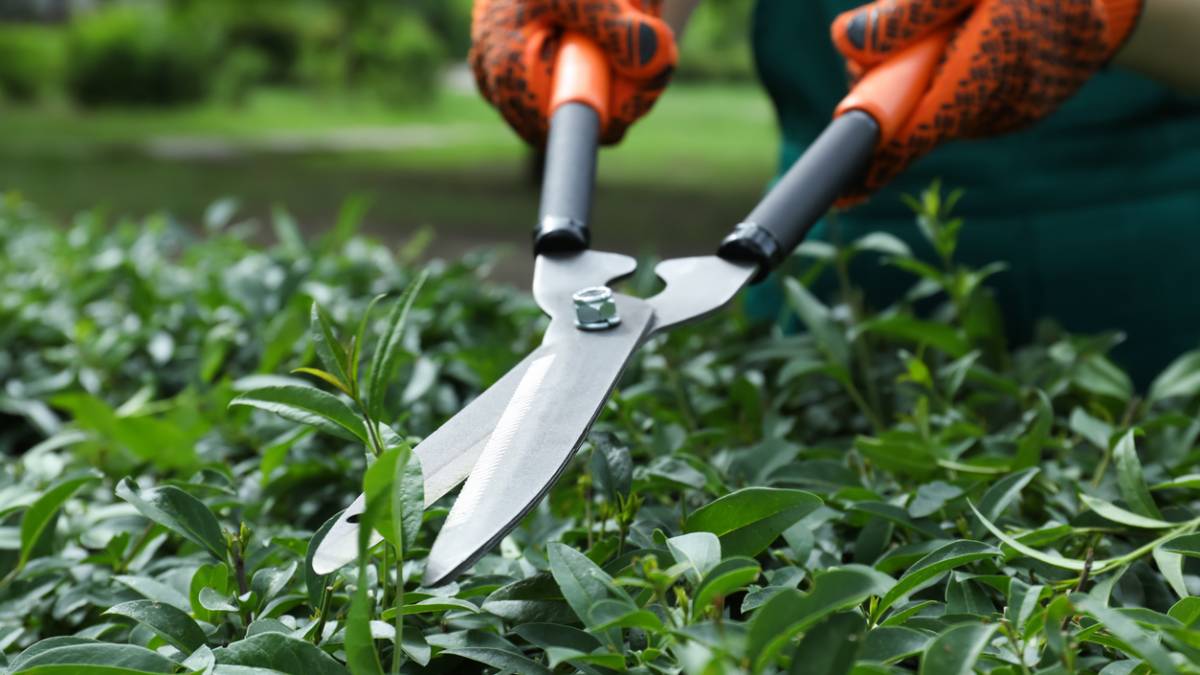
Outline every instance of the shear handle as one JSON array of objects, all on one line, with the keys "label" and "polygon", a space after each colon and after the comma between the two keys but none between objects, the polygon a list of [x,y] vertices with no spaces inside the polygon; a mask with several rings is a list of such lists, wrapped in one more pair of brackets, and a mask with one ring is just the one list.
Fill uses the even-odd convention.
[{"label": "shear handle", "polygon": [[866,169],[878,145],[891,139],[909,118],[927,88],[950,34],[943,30],[928,37],[868,71],[837,108],[834,119],[752,211],[721,244],[718,255],[726,260],[755,263],[758,267],[756,282],[763,278],[789,255],[836,200]]},{"label": "shear handle", "polygon": [[600,134],[606,120],[611,78],[610,69],[600,48],[588,39],[569,32],[564,36],[556,58],[552,91],[550,121],[538,223],[533,233],[535,254],[586,250],[591,245],[588,224],[595,178],[596,160]]}]

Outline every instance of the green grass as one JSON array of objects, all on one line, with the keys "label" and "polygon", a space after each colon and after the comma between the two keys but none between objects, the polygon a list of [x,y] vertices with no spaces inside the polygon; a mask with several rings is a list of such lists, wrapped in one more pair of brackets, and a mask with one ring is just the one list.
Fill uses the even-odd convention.
[{"label": "green grass", "polygon": [[[0,110],[0,189],[18,191],[63,216],[100,204],[115,214],[140,214],[164,209],[193,221],[208,203],[223,196],[239,196],[249,213],[263,215],[272,204],[286,203],[307,230],[324,228],[346,196],[362,192],[374,198],[368,227],[378,233],[402,236],[421,226],[435,226],[444,252],[465,244],[507,242],[524,246],[536,210],[537,188],[528,174],[529,153],[488,105],[472,93],[448,92],[427,106],[397,111],[366,99],[265,90],[237,109],[217,105],[165,111],[129,110],[82,113],[63,108]],[[719,236],[750,208],[774,168],[776,132],[769,105],[758,87],[747,85],[674,86],[651,115],[631,131],[624,144],[602,152],[594,220],[599,244],[636,251],[653,245],[672,253],[710,250]],[[384,151],[342,151],[266,152],[259,144],[281,134],[297,139],[319,138],[333,132],[364,128],[407,129],[416,135],[445,134],[444,142]],[[222,141],[239,152],[221,159],[166,158],[147,155],[146,143],[166,137]]]}]

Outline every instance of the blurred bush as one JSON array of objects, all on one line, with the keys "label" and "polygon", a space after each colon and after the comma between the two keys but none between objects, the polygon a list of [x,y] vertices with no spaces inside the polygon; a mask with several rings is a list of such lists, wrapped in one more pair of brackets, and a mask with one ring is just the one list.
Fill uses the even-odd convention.
[{"label": "blurred bush", "polygon": [[444,60],[442,47],[437,38],[420,17],[414,14],[402,15],[395,20],[360,26],[353,33],[348,75],[349,85],[367,88],[389,104],[400,105],[429,99],[435,94],[441,75],[441,67]]},{"label": "blurred bush", "polygon": [[[397,106],[419,103],[435,96],[445,62],[464,59],[469,47],[471,0],[311,0],[271,3],[236,0],[110,0],[84,5],[63,25],[0,26],[0,96],[9,101],[32,101],[49,92],[64,91],[71,100],[85,107],[109,105],[178,105],[214,98],[237,105],[260,86],[311,87],[329,91],[365,93]],[[682,43],[679,79],[748,79],[754,75],[747,37],[752,0],[706,0],[697,10]]]},{"label": "blurred bush", "polygon": [[31,24],[0,24],[0,97],[15,102],[31,102],[61,84],[65,60],[64,46],[61,33],[53,28]]},{"label": "blurred bush", "polygon": [[675,77],[680,80],[751,80],[754,76],[752,54],[749,46],[750,18],[753,2],[749,0],[707,0],[700,4],[693,14],[681,41],[679,66]]},{"label": "blurred bush", "polygon": [[78,16],[72,22],[67,33],[68,55],[67,90],[75,101],[86,106],[111,105],[170,105],[200,101],[210,93],[217,71],[220,41],[215,28],[180,14],[169,13],[163,7],[145,4],[110,5]]}]

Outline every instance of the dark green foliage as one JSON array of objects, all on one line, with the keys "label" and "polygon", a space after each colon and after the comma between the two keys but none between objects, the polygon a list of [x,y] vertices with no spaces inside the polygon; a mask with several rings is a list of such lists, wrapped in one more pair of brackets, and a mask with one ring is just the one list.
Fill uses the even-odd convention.
[{"label": "dark green foliage", "polygon": [[30,102],[48,93],[61,84],[65,60],[62,36],[58,31],[36,25],[0,24],[0,98],[22,103]]},{"label": "dark green foliage", "polygon": [[67,90],[75,101],[86,106],[111,105],[174,105],[202,100],[210,91],[219,57],[220,39],[213,27],[152,5],[132,4],[117,4],[73,18],[68,34]]},{"label": "dark green foliage", "polygon": [[[230,201],[213,206],[201,237],[162,217],[109,223],[92,213],[59,230],[14,197],[0,206],[0,412],[0,450],[0,644],[12,672],[219,672],[241,666],[288,673],[417,672],[865,673],[1194,673],[1200,660],[1200,561],[1197,456],[1200,357],[1185,354],[1141,397],[1104,353],[1112,340],[1058,335],[1009,354],[973,321],[988,298],[983,271],[963,268],[952,257],[957,229],[944,197],[934,189],[915,203],[940,259],[918,262],[897,240],[877,234],[839,249],[808,243],[799,252],[819,269],[844,270],[854,256],[874,256],[915,274],[911,300],[872,313],[848,286],[830,302],[788,281],[789,308],[810,330],[800,336],[748,325],[736,310],[645,345],[577,459],[541,507],[466,576],[440,589],[421,586],[422,564],[453,496],[424,509],[419,466],[410,448],[535,345],[544,323],[526,294],[479,281],[484,258],[417,268],[418,245],[392,250],[354,235],[358,203],[321,240],[305,242],[282,211],[273,223],[279,244],[265,249],[249,243],[258,224],[240,221]],[[330,518],[362,489],[369,500],[362,522],[385,535],[354,564],[321,578],[307,564]],[[939,307],[918,317],[907,303],[920,296]]]}]

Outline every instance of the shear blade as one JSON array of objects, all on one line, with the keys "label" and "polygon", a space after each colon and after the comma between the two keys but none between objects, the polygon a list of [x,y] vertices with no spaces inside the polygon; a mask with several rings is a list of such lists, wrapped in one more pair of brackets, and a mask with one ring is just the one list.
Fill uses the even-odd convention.
[{"label": "shear blade", "polygon": [[[495,421],[511,399],[513,392],[530,364],[547,350],[540,348],[530,354],[504,376],[472,401],[461,411],[431,434],[414,449],[423,471],[425,506],[429,506],[463,482],[475,464],[495,425]],[[360,495],[341,515],[319,544],[312,563],[313,571],[319,574],[328,574],[355,560],[358,555],[358,520],[365,508],[365,496]],[[382,538],[377,533],[372,533],[372,546]]]},{"label": "shear blade", "polygon": [[430,551],[423,582],[427,587],[446,583],[472,564],[520,522],[556,481],[582,442],[653,319],[653,309],[644,301],[618,295],[617,301],[622,323],[613,329],[595,333],[550,329],[557,336],[549,349],[529,364],[479,457]]}]

